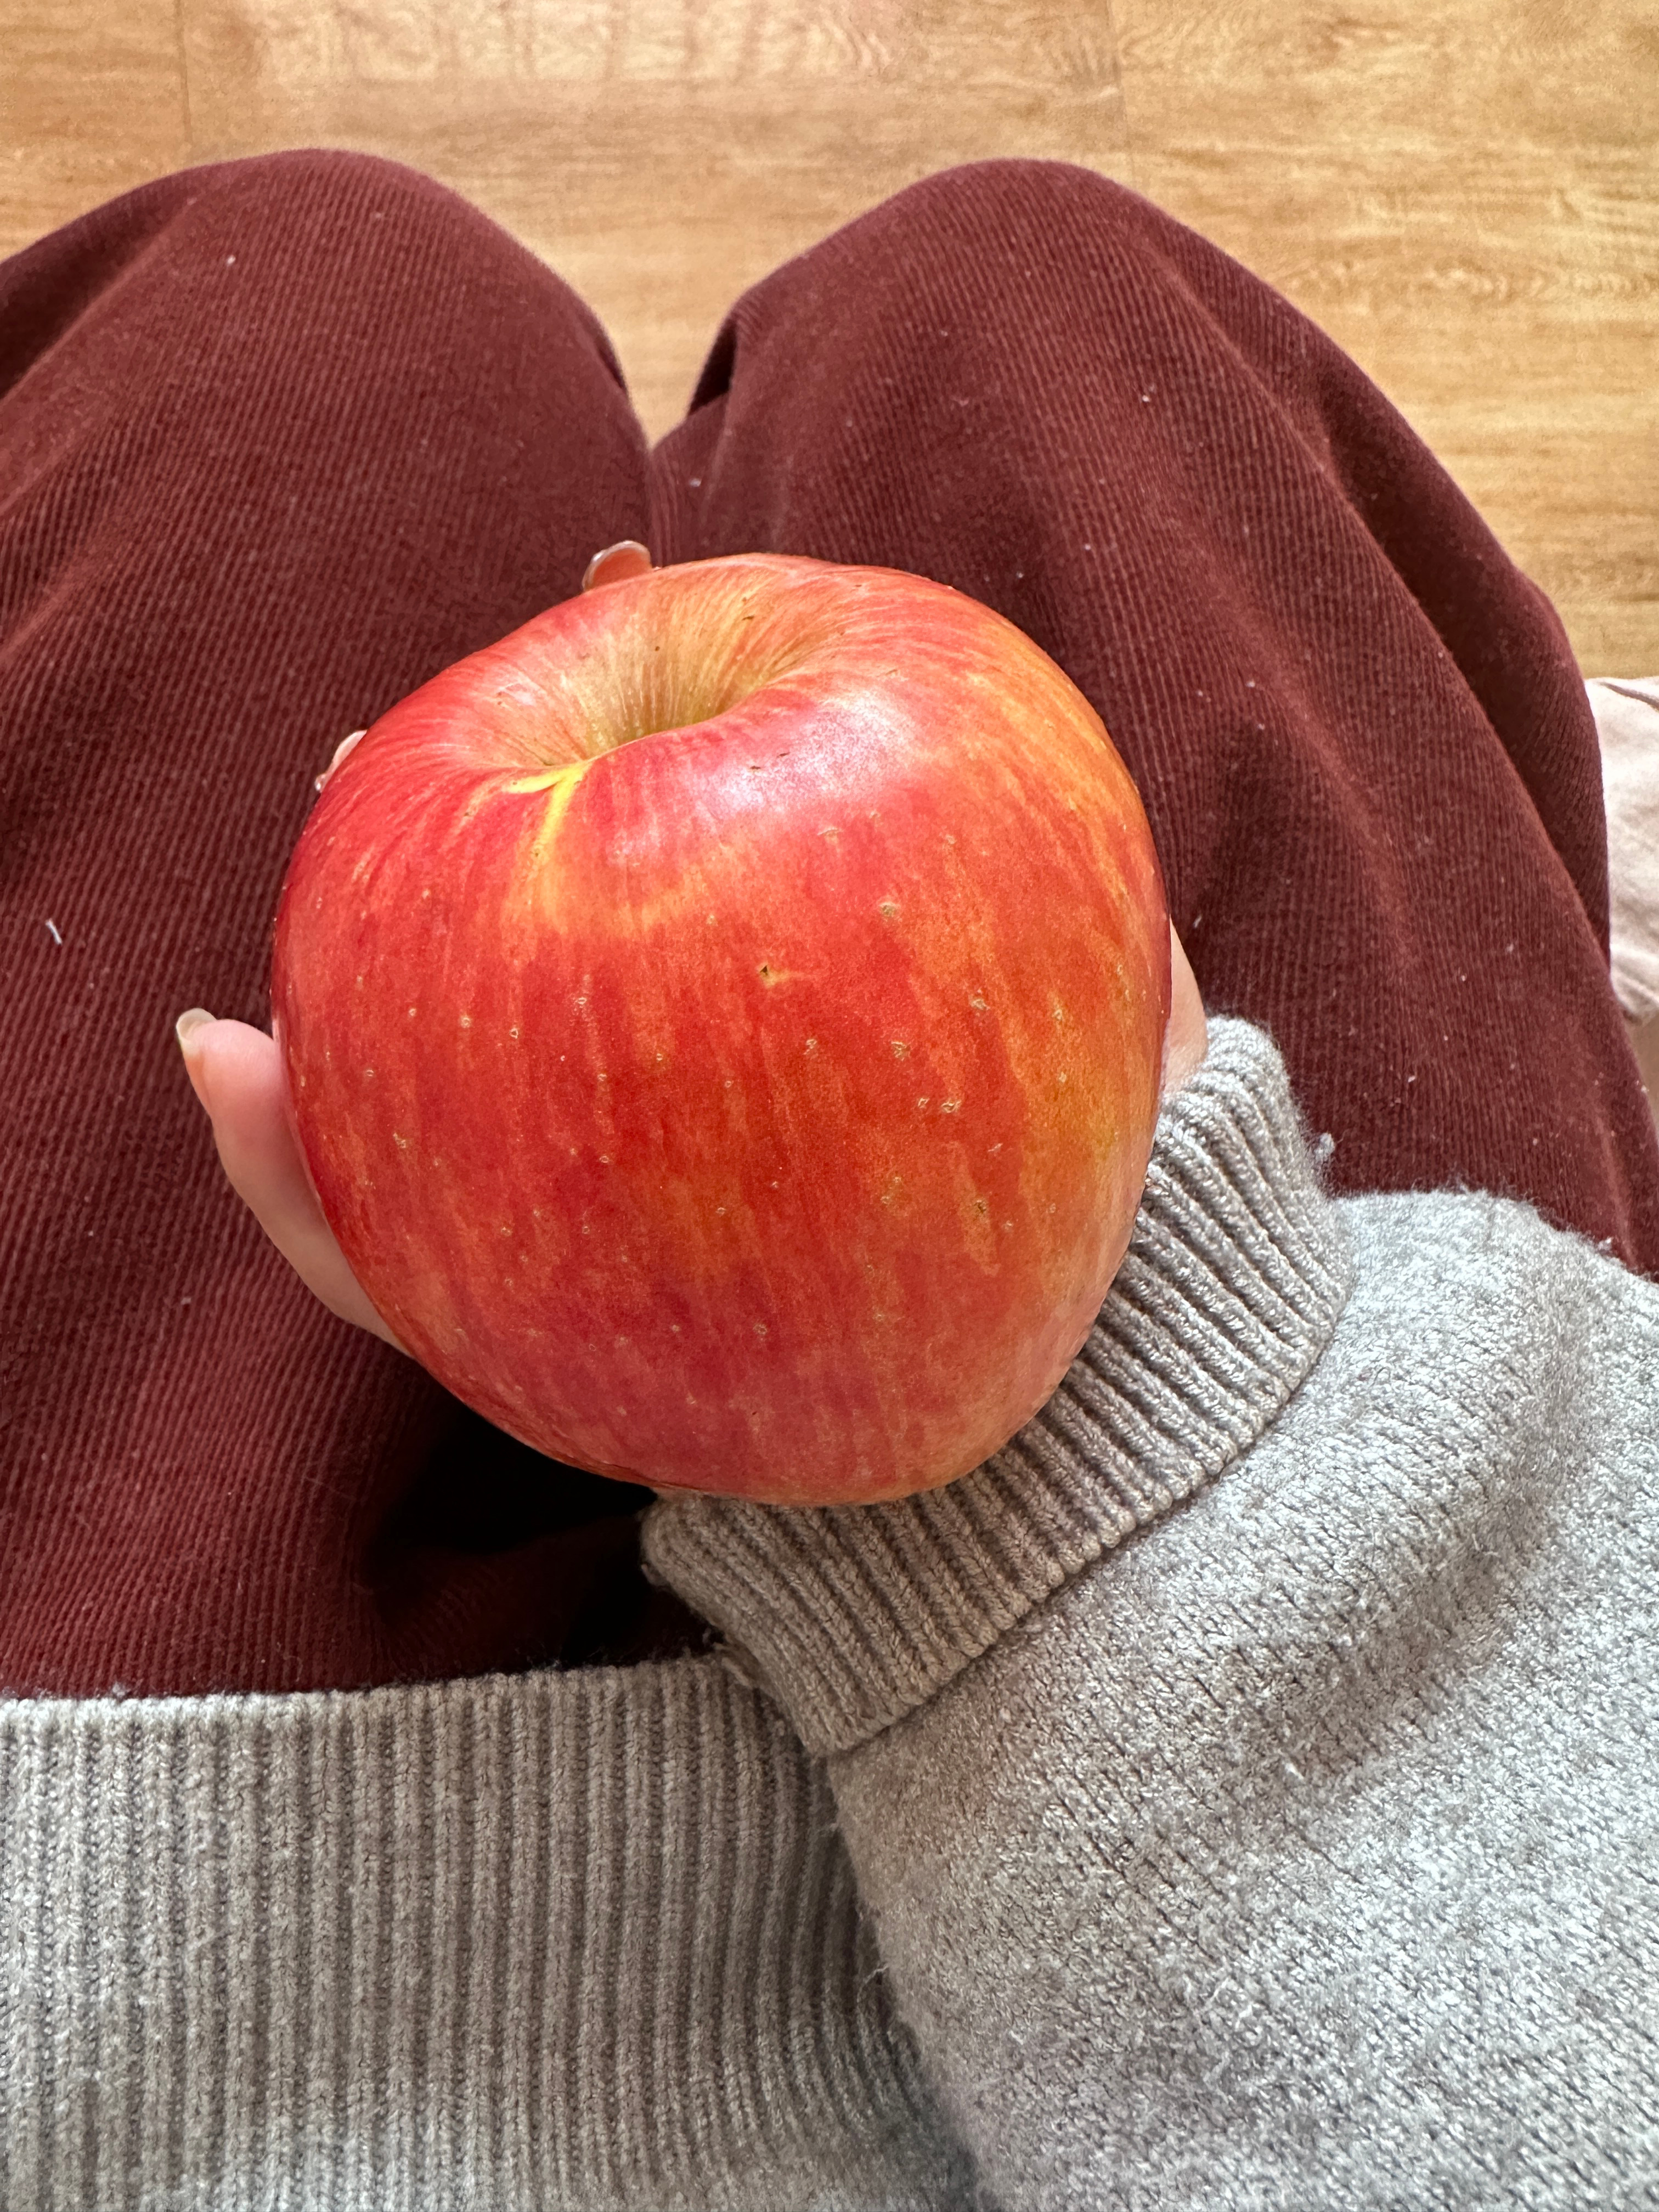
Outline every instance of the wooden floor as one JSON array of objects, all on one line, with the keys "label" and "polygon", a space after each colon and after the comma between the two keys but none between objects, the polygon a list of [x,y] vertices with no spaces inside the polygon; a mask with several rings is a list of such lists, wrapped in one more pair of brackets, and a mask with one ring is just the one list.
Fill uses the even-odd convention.
[{"label": "wooden floor", "polygon": [[1659,672],[1659,153],[1654,140],[1659,27],[1649,0],[0,0],[0,252],[141,179],[201,159],[319,143],[380,150],[416,164],[466,192],[567,276],[601,313],[653,433],[677,419],[725,304],[778,260],[918,175],[993,152],[1042,154],[1084,162],[1133,185],[1276,283],[1352,352],[1423,434],[1563,614],[1586,674]]}]

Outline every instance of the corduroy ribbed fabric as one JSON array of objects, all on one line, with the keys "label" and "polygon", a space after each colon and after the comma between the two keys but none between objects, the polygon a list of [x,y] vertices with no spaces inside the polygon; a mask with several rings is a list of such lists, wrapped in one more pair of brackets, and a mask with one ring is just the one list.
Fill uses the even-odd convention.
[{"label": "corduroy ribbed fabric", "polygon": [[682,1649],[692,1619],[639,1577],[632,1493],[557,1474],[308,1299],[227,1188],[172,1044],[172,1018],[190,1003],[264,1024],[270,921],[283,866],[333,745],[438,669],[574,591],[594,549],[647,536],[659,561],[761,549],[918,569],[996,605],[1053,653],[1100,709],[1146,801],[1177,922],[1211,1008],[1261,1019],[1280,1042],[1340,1190],[1465,1183],[1520,1194],[1643,1270],[1659,1271],[1659,1153],[1607,979],[1605,837],[1593,722],[1559,623],[1397,415],[1345,356],[1267,286],[1133,193],[1063,163],[986,162],[926,180],[796,258],[744,298],[716,340],[687,421],[649,454],[601,331],[560,281],[452,194],[397,166],[344,154],[295,154],[214,167],[143,187],[0,268],[0,907],[8,938],[0,1080],[0,1687],[66,1693],[343,1686]]},{"label": "corduroy ribbed fabric", "polygon": [[432,673],[574,591],[594,547],[647,528],[646,443],[594,319],[547,269],[449,192],[398,166],[351,156],[294,155],[200,170],[126,195],[0,269],[0,780],[4,812],[0,1127],[5,1211],[0,1316],[0,1686],[20,1691],[263,1689],[447,1677],[653,1644],[636,1564],[635,1492],[571,1474],[550,1486],[544,1462],[476,1419],[404,1358],[334,1319],[300,1286],[228,1191],[171,1033],[187,1003],[268,1026],[270,931],[283,869],[334,744]]}]

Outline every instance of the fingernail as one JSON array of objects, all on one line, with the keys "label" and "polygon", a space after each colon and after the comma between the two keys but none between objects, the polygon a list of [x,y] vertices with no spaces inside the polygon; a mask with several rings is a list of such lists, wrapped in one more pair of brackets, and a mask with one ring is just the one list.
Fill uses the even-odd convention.
[{"label": "fingernail", "polygon": [[206,1085],[206,1066],[192,1042],[198,1029],[216,1018],[207,1010],[198,1006],[187,1010],[176,1018],[175,1030],[189,1080],[201,1106],[212,1117],[212,1109]]},{"label": "fingernail", "polygon": [[587,566],[580,587],[584,593],[603,586],[635,579],[649,572],[653,564],[649,550],[640,541],[629,539],[617,542],[595,554]]},{"label": "fingernail", "polygon": [[337,747],[328,768],[314,779],[314,791],[320,795],[330,778],[355,749],[362,738],[368,733],[364,727],[350,733]]}]

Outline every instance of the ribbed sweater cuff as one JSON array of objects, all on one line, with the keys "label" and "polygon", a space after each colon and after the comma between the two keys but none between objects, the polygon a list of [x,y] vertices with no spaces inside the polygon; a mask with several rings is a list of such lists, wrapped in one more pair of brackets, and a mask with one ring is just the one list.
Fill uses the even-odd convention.
[{"label": "ribbed sweater cuff", "polygon": [[824,1785],[771,1707],[707,1659],[335,1693],[0,1702],[0,2206],[228,2212],[230,2206],[384,2212],[389,2208],[792,2208],[958,2203],[961,2177],[887,2006]]},{"label": "ribbed sweater cuff", "polygon": [[1264,1033],[1241,1020],[1212,1018],[1204,1067],[1164,1109],[1131,1245],[1089,1340],[1050,1401],[1004,1449],[972,1474],[935,1492],[881,1506],[801,1510],[690,1496],[663,1501],[645,1519],[647,1564],[724,1633],[738,1664],[781,1702],[808,1749],[819,1755],[854,1747],[921,1705],[1030,1610],[1131,1534],[1164,1515],[1248,1449],[1309,1373],[1329,1337],[1352,1281],[1347,1240],[1339,1214],[1323,1194],[1279,1054]]}]

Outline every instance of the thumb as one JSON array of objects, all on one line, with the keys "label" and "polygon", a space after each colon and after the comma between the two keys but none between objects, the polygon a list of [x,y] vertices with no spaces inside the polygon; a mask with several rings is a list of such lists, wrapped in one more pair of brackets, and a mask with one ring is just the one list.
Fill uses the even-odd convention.
[{"label": "thumb", "polygon": [[205,1009],[193,1008],[179,1017],[175,1027],[190,1081],[213,1127],[216,1144],[227,1177],[276,1248],[316,1296],[336,1314],[402,1349],[355,1278],[323,1212],[286,1112],[280,1056],[272,1036],[244,1023],[214,1018]]}]

